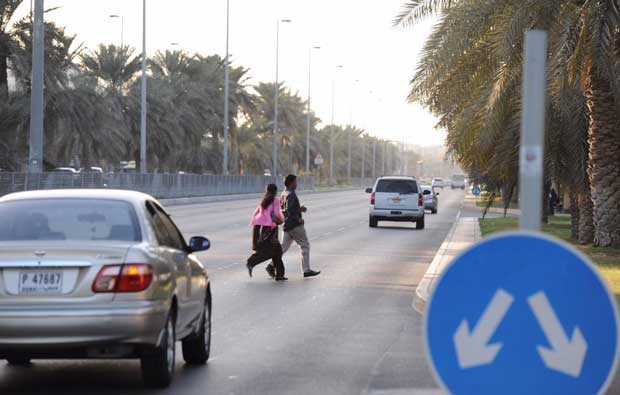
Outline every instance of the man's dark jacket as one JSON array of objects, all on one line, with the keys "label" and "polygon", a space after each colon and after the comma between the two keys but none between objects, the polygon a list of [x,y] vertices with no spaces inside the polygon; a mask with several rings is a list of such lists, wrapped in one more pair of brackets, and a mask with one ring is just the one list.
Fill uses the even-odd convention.
[{"label": "man's dark jacket", "polygon": [[285,218],[283,229],[286,232],[290,231],[303,224],[301,206],[298,198],[294,190],[286,190],[281,197],[281,208]]}]

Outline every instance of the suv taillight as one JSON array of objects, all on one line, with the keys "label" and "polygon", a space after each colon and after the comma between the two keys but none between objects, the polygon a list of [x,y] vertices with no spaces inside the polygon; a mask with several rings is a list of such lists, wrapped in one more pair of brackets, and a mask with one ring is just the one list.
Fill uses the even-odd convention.
[{"label": "suv taillight", "polygon": [[418,205],[420,206],[424,206],[424,201],[423,194],[419,194]]},{"label": "suv taillight", "polygon": [[376,195],[374,191],[371,195],[370,199],[370,203],[371,205],[375,205],[375,199]]},{"label": "suv taillight", "polygon": [[93,283],[92,287],[93,293],[114,293],[112,292],[127,293],[142,292],[148,288],[152,281],[153,275],[152,266],[145,264],[127,264],[123,265],[108,265],[103,267],[99,272]]}]

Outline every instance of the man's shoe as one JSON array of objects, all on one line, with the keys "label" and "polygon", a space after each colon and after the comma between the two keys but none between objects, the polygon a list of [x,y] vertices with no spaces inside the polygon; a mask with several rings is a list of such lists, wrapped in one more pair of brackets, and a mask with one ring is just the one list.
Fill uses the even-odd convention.
[{"label": "man's shoe", "polygon": [[276,276],[275,281],[288,281],[288,278],[283,276],[281,277],[277,277]]},{"label": "man's shoe", "polygon": [[304,278],[314,277],[319,275],[322,272],[318,271],[311,270],[309,271],[304,273]]},{"label": "man's shoe", "polygon": [[271,265],[268,265],[265,269],[268,274],[271,278],[275,278],[276,274],[275,271],[275,267]]},{"label": "man's shoe", "polygon": [[250,264],[246,264],[246,267],[248,271],[249,277],[252,278],[253,274],[253,268]]}]

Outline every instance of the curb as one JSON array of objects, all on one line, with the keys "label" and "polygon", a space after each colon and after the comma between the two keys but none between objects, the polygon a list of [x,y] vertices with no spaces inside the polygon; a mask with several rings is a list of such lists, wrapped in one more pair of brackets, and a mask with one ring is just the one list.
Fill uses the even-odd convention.
[{"label": "curb", "polygon": [[[461,245],[457,248],[451,247],[457,228],[467,222],[464,218],[460,218],[460,212],[456,221],[446,237],[417,287],[414,294],[412,305],[413,309],[423,315],[433,290],[434,283],[442,274],[444,269],[449,266],[453,258],[460,253],[470,247],[471,244],[464,245],[462,241],[456,242]],[[477,241],[480,239],[480,230],[478,218],[475,218],[475,231],[474,240]],[[453,252],[458,249],[458,253]]]},{"label": "curb", "polygon": [[[251,194],[222,195],[208,196],[204,196],[183,198],[163,199],[159,200],[162,205],[170,207],[184,205],[192,205],[240,200],[250,200],[257,199],[263,196],[263,193],[255,193]],[[340,188],[338,189],[314,190],[300,190],[299,193],[307,195],[338,192],[355,191],[359,188]]]}]

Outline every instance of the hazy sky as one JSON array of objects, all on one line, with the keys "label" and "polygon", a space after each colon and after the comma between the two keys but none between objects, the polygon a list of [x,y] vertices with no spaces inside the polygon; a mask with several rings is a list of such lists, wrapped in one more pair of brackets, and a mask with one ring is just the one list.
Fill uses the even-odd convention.
[{"label": "hazy sky", "polygon": [[[336,79],[336,123],[354,123],[381,137],[423,145],[441,145],[445,134],[434,129],[435,119],[425,110],[407,103],[408,83],[413,74],[419,52],[431,28],[430,22],[405,30],[393,28],[391,22],[404,0],[231,0],[231,27],[230,50],[234,63],[251,68],[252,82],[275,80],[275,52],[276,20],[280,18],[292,19],[293,23],[281,26],[280,77],[291,89],[306,97],[308,81],[308,48],[317,44],[323,48],[313,54],[313,108],[325,123],[331,120],[331,82]],[[159,49],[174,49],[171,43],[179,43],[182,49],[205,54],[223,54],[225,50],[225,22],[226,0],[147,0],[147,49],[150,54]],[[66,27],[69,33],[78,35],[78,41],[92,48],[99,43],[121,43],[121,22],[117,19],[109,19],[110,14],[124,15],[125,43],[141,49],[142,0],[45,0],[45,8],[62,7],[47,14],[46,18]],[[30,2],[25,0],[20,16],[29,11]],[[339,64],[345,67],[339,71],[334,67]]]}]

